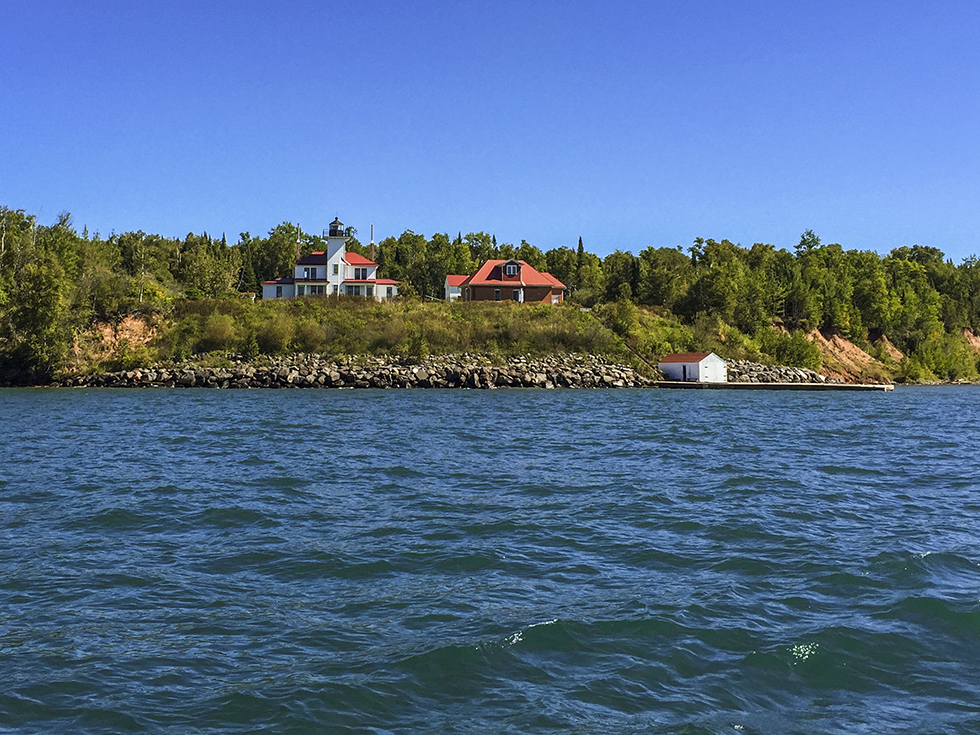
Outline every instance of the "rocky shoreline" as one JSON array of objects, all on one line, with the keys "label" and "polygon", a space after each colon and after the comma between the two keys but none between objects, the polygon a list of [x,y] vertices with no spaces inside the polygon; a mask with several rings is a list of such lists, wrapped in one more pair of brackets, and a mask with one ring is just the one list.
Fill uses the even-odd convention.
[{"label": "rocky shoreline", "polygon": [[510,387],[519,388],[620,388],[653,387],[657,381],[641,375],[631,366],[613,363],[592,355],[566,355],[537,358],[517,356],[495,361],[486,356],[474,355],[440,356],[418,361],[373,357],[334,360],[315,355],[300,355],[252,361],[242,358],[230,358],[226,367],[208,367],[193,363],[145,368],[94,375],[69,377],[57,383],[59,387],[136,388],[144,387],[245,389],[250,388],[456,388],[487,389]]},{"label": "rocky shoreline", "polygon": [[[504,358],[468,354],[431,357],[421,361],[390,357],[369,357],[332,359],[317,355],[298,354],[283,357],[250,359],[232,356],[221,366],[207,366],[193,361],[99,374],[70,376],[54,383],[54,387],[129,388],[218,388],[222,389],[271,388],[432,388],[436,389],[463,388],[478,389],[513,388],[576,389],[657,387],[658,379],[640,374],[631,366],[612,362],[595,355],[559,355],[536,358],[521,355]],[[764,365],[743,360],[727,360],[728,383],[781,383],[840,384],[844,382],[804,368]]]}]

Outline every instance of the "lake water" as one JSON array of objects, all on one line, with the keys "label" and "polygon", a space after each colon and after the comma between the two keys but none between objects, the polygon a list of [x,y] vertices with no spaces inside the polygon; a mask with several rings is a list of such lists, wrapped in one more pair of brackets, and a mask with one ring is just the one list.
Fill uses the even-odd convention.
[{"label": "lake water", "polygon": [[880,394],[701,391],[408,391],[2,390],[0,396],[0,732],[708,733],[980,733],[980,388],[905,388]]}]

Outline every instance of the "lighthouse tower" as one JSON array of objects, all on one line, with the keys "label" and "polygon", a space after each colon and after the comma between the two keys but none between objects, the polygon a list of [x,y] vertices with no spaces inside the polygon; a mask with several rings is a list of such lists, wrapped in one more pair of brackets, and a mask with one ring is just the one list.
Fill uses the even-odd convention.
[{"label": "lighthouse tower", "polygon": [[343,223],[337,218],[329,224],[329,229],[324,232],[324,238],[327,243],[326,253],[328,262],[333,260],[339,251],[341,259],[345,250],[348,239],[345,235],[345,229]]}]

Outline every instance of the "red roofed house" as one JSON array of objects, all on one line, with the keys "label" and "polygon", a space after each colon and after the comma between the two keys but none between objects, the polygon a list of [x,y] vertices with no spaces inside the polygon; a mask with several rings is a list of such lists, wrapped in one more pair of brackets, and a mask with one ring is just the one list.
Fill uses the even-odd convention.
[{"label": "red roofed house", "polygon": [[563,302],[565,286],[549,273],[538,271],[522,260],[510,259],[508,260],[488,260],[473,274],[464,278],[459,285],[462,291],[462,296],[465,301],[513,301],[557,304]]},{"label": "red roofed house", "polygon": [[727,382],[727,366],[725,361],[713,353],[677,353],[668,355],[661,359],[658,365],[659,370],[665,374],[669,380],[687,382],[703,382],[722,383]]},{"label": "red roofed house", "polygon": [[461,284],[469,277],[465,275],[447,275],[445,283],[445,300],[452,302],[458,300],[462,295]]},{"label": "red roofed house", "polygon": [[263,299],[286,298],[309,295],[347,295],[372,297],[380,301],[397,295],[398,281],[377,278],[378,265],[367,258],[356,253],[346,251],[347,238],[344,234],[344,228],[339,219],[335,219],[325,237],[328,249],[310,254],[295,261],[293,276],[263,282]]}]

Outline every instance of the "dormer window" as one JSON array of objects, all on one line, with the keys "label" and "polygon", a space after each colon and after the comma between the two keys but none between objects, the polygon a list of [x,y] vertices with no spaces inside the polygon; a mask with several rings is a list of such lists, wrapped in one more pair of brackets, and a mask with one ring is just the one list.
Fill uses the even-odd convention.
[{"label": "dormer window", "polygon": [[518,273],[518,265],[515,263],[509,263],[505,265],[505,274],[508,276],[516,276]]}]

